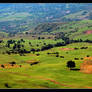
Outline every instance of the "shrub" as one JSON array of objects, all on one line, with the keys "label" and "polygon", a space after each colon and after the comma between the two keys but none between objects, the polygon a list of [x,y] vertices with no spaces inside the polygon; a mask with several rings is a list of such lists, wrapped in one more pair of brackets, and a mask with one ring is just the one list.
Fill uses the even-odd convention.
[{"label": "shrub", "polygon": [[75,48],[73,49],[78,50],[80,48]]},{"label": "shrub", "polygon": [[87,55],[88,58],[90,55]]},{"label": "shrub", "polygon": [[68,54],[68,52],[65,53]]},{"label": "shrub", "polygon": [[60,56],[60,58],[64,58],[64,56]]},{"label": "shrub", "polygon": [[8,83],[3,84],[6,86],[4,87],[10,88],[10,85],[9,87]]},{"label": "shrub", "polygon": [[37,53],[36,55],[39,56],[41,54]]},{"label": "shrub", "polygon": [[18,65],[21,67],[22,67],[22,65]]},{"label": "shrub", "polygon": [[59,52],[54,53],[57,54],[59,54]]},{"label": "shrub", "polygon": [[5,68],[5,66],[3,65],[0,66],[3,68]]},{"label": "shrub", "polygon": [[58,53],[56,56],[57,57],[59,57]]},{"label": "shrub", "polygon": [[38,47],[40,45],[37,44],[36,46]]},{"label": "shrub", "polygon": [[79,58],[74,58],[75,60],[79,60]]},{"label": "shrub", "polygon": [[83,58],[80,59],[83,60]]},{"label": "shrub", "polygon": [[37,64],[40,62],[38,61],[34,62],[33,62],[29,65],[33,66],[31,65]]},{"label": "shrub", "polygon": [[87,49],[89,47],[82,47],[79,49]]},{"label": "shrub", "polygon": [[71,60],[67,62],[67,67],[71,69],[75,67],[75,62]]},{"label": "shrub", "polygon": [[38,52],[41,50],[39,49],[35,50]]},{"label": "shrub", "polygon": [[13,65],[17,63],[13,61],[8,64],[11,64],[13,66],[15,66]]},{"label": "shrub", "polygon": [[52,54],[48,52],[47,54]]},{"label": "shrub", "polygon": [[5,52],[2,52],[2,54],[5,54]]}]

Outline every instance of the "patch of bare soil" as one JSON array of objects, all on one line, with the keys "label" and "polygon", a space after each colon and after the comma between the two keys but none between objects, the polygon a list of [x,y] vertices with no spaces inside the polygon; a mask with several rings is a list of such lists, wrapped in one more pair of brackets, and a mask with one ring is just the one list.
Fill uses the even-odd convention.
[{"label": "patch of bare soil", "polygon": [[83,33],[87,34],[92,34],[92,30],[88,30]]},{"label": "patch of bare soil", "polygon": [[84,57],[84,60],[92,60],[92,57]]},{"label": "patch of bare soil", "polygon": [[88,88],[92,89],[92,87],[85,86],[87,87],[84,88]]},{"label": "patch of bare soil", "polygon": [[74,50],[74,48],[60,48],[60,50],[68,51],[69,50]]},{"label": "patch of bare soil", "polygon": [[92,57],[84,57],[84,61],[80,66],[80,72],[91,74],[92,74]]},{"label": "patch of bare soil", "polygon": [[0,69],[1,68],[3,68],[1,65],[5,66],[3,67],[6,68],[14,68],[23,67],[23,64],[22,66],[15,64],[13,66],[10,64],[0,64]]},{"label": "patch of bare soil", "polygon": [[25,62],[29,64],[36,62],[35,60],[30,60],[28,61]]}]

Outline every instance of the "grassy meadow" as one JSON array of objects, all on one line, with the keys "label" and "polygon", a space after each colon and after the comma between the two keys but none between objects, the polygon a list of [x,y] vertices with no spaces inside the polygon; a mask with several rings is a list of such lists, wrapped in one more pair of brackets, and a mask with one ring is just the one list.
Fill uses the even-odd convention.
[{"label": "grassy meadow", "polygon": [[[76,68],[80,68],[80,64],[83,63],[83,60],[80,59],[83,58],[87,56],[88,55],[92,56],[92,45],[91,43],[87,43],[81,42],[83,43],[73,43],[66,46],[56,47],[53,48],[48,50],[36,52],[34,54],[32,53],[25,54],[25,56],[21,56],[18,54],[10,54],[12,55],[4,54],[0,53],[0,64],[7,64],[12,61],[14,61],[18,64],[16,65],[22,65],[22,67],[15,67],[1,68],[0,66],[0,88],[90,88],[92,87],[92,81],[91,83],[92,77],[92,75],[90,74],[86,74],[79,71],[70,71],[66,66],[67,61],[71,60],[75,61],[76,65]],[[48,43],[53,43],[54,45],[55,41],[53,40],[30,40],[32,43],[33,47],[37,49],[36,44],[40,44],[38,43],[41,42],[40,47],[42,46],[45,41],[48,45]],[[28,64],[28,61],[37,61],[41,62],[37,64],[31,66],[29,62]],[[76,48],[74,47],[80,48],[77,50],[62,50],[62,48]],[[53,52],[57,52],[59,53],[59,57],[56,57],[56,54],[46,54],[49,53],[55,53]],[[29,41],[29,40],[26,40],[25,47],[28,48],[29,48],[27,44]],[[79,49],[84,46],[86,46],[89,48],[87,49]],[[79,58],[79,60],[75,60],[74,58]],[[64,56],[64,58],[60,58],[60,56]],[[39,56],[35,55],[39,53],[40,54]],[[4,45],[4,44],[5,43],[1,44]],[[4,50],[6,49],[1,49]],[[60,41],[59,39],[58,41]],[[7,86],[8,83],[8,87]]]}]

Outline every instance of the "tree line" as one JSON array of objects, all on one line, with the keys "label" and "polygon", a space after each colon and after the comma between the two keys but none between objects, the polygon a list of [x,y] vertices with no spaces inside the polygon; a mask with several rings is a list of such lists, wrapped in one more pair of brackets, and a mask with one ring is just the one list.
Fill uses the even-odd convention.
[{"label": "tree line", "polygon": [[[48,44],[44,43],[44,45],[40,48],[36,48],[38,49],[33,48],[29,50],[26,50],[23,44],[20,43],[25,43],[25,40],[23,39],[17,40],[19,41],[13,40],[8,40],[5,45],[5,47],[9,48],[10,49],[5,52],[10,55],[12,53],[16,54],[20,54],[22,56],[26,53],[31,53],[32,52],[33,53],[46,50],[50,49],[54,47],[65,46],[68,44],[80,42],[83,42],[92,43],[92,40],[87,40],[89,39],[84,40],[80,39],[75,40],[71,40],[67,37],[63,36],[62,37],[61,39],[65,42],[58,42],[55,44]],[[4,43],[4,41],[2,40],[0,40],[0,43]],[[32,46],[31,42],[29,42],[29,45]],[[13,44],[13,45],[12,49],[11,46],[9,45]],[[39,46],[39,44],[36,45]],[[83,48],[85,48],[84,46]],[[77,49],[76,47],[75,49]],[[81,49],[82,49],[82,48],[81,47]]]}]

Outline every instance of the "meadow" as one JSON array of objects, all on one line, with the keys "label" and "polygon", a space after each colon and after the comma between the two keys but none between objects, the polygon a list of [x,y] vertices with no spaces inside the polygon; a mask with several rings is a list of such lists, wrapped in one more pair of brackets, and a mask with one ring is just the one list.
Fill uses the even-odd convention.
[{"label": "meadow", "polygon": [[[83,58],[87,56],[87,55],[92,56],[92,43],[87,43],[81,42],[83,43],[74,43],[64,46],[59,47],[55,47],[51,49],[43,51],[41,51],[33,53],[28,53],[24,55],[26,56],[21,56],[18,54],[10,54],[12,55],[4,54],[0,53],[0,64],[9,64],[9,62],[14,61],[15,61],[17,65],[21,65],[21,67],[13,67],[15,66],[4,68],[0,67],[0,88],[92,88],[92,84],[91,80],[92,80],[91,74],[87,74],[79,71],[73,71],[68,69],[70,68],[66,67],[67,61],[72,60],[76,63],[76,68],[79,68],[80,70],[80,64],[83,63],[83,60],[80,59]],[[30,40],[32,43],[33,47],[37,49],[36,44],[39,44],[39,42],[42,42],[42,46],[45,41],[46,44],[50,43],[53,43],[54,45],[55,41],[53,40]],[[80,48],[77,50],[64,50],[61,48],[77,48],[75,47]],[[39,61],[39,63],[38,64],[30,65],[31,60],[32,61],[35,62],[35,61]],[[29,41],[29,40],[26,40],[25,47],[28,48],[29,48],[27,44]],[[88,47],[88,49],[79,49],[84,46]],[[56,52],[60,53],[59,54],[59,56],[57,58],[55,53]],[[79,58],[79,60],[75,60],[74,58]],[[64,58],[59,57],[61,56],[64,56]],[[48,54],[48,53],[52,53],[53,54]],[[58,40],[59,42],[61,41],[59,40]],[[5,43],[1,44],[4,45],[4,44]],[[38,53],[39,55],[39,56],[37,55]],[[41,43],[40,46],[41,48]]]}]

